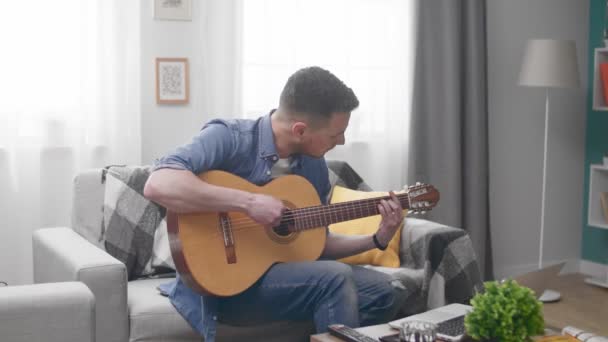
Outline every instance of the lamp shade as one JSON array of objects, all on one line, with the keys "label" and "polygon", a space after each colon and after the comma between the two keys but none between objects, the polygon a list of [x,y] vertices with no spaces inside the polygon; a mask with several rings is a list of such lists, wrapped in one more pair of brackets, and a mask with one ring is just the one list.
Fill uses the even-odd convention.
[{"label": "lamp shade", "polygon": [[579,86],[578,66],[575,42],[567,40],[550,40],[546,39],[538,40],[529,40],[527,46],[524,56],[518,84],[525,86],[571,88]]}]

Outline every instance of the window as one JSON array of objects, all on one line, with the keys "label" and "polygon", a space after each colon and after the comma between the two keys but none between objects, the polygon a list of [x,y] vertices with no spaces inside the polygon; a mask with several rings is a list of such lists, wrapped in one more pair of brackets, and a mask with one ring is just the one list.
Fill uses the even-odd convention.
[{"label": "window", "polygon": [[247,117],[257,117],[278,106],[280,93],[288,77],[299,68],[317,65],[329,70],[353,89],[360,101],[360,107],[353,113],[346,135],[347,147],[351,143],[365,144],[372,151],[376,151],[383,145],[401,155],[391,161],[388,155],[379,157],[380,167],[402,167],[402,160],[406,156],[410,109],[413,55],[414,1],[400,0],[245,0],[243,5],[242,42],[242,112]]}]

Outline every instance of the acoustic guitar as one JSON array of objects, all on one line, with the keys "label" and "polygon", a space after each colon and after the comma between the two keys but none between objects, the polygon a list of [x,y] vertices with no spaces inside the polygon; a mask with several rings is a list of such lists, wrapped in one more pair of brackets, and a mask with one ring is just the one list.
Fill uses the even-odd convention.
[{"label": "acoustic guitar", "polygon": [[[325,245],[326,233],[325,227],[331,224],[379,214],[377,207],[381,199],[386,199],[390,196],[380,197],[326,205],[322,205],[316,190],[305,178],[295,175],[287,175],[277,178],[263,186],[258,186],[230,173],[215,170],[200,174],[199,178],[208,183],[255,193],[271,195],[283,201],[286,207],[279,225],[274,227],[260,225],[241,212],[208,212],[181,214],[167,211],[167,224],[172,255],[177,269],[185,283],[197,292],[219,296],[231,296],[241,293],[255,283],[275,262],[311,261],[319,258]],[[422,212],[432,209],[439,199],[439,192],[431,185],[417,184],[396,195],[404,208],[414,212]]]}]

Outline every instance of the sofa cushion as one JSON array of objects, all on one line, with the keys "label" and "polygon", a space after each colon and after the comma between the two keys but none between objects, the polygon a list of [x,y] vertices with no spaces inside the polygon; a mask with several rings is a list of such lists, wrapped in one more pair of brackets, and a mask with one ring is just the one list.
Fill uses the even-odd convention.
[{"label": "sofa cushion", "polygon": [[[160,295],[157,286],[170,280],[168,278],[160,279],[135,280],[128,283],[128,304],[130,320],[130,342],[139,341],[170,341],[174,342],[183,341],[196,341],[200,342],[202,338],[196,333],[174,308],[167,297]],[[314,326],[312,322],[288,322],[284,321],[252,326],[232,326],[219,323],[217,341],[251,340],[270,341],[308,341],[309,335],[314,333]]]},{"label": "sofa cushion", "polygon": [[[379,266],[392,267],[396,268],[400,266],[399,251],[402,222],[396,233],[390,241],[386,250],[373,249],[338,260],[346,263],[364,265],[369,264]],[[374,234],[377,230],[382,219],[380,215],[365,217],[359,219],[336,223],[329,226],[331,232],[347,235],[367,235]],[[353,190],[336,185],[333,189],[330,202],[333,204],[377,197],[386,196],[388,192],[373,192]],[[404,210],[403,216],[407,216],[407,210]],[[351,208],[356,211],[356,206]]]},{"label": "sofa cushion", "polygon": [[201,337],[196,333],[174,308],[167,297],[160,295],[157,286],[168,281],[168,279],[147,279],[131,281],[128,284],[128,306],[130,321],[130,341],[201,341]]}]

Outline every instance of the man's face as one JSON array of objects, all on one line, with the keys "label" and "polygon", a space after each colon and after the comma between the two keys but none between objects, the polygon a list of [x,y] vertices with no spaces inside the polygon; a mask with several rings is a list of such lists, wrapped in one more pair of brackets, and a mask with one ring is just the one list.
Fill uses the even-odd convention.
[{"label": "man's face", "polygon": [[323,156],[337,145],[344,145],[345,141],[345,132],[349,122],[350,117],[350,113],[344,112],[336,112],[331,115],[331,117],[327,123],[317,128],[309,127],[303,138],[303,143],[301,147],[301,153],[318,158]]}]

